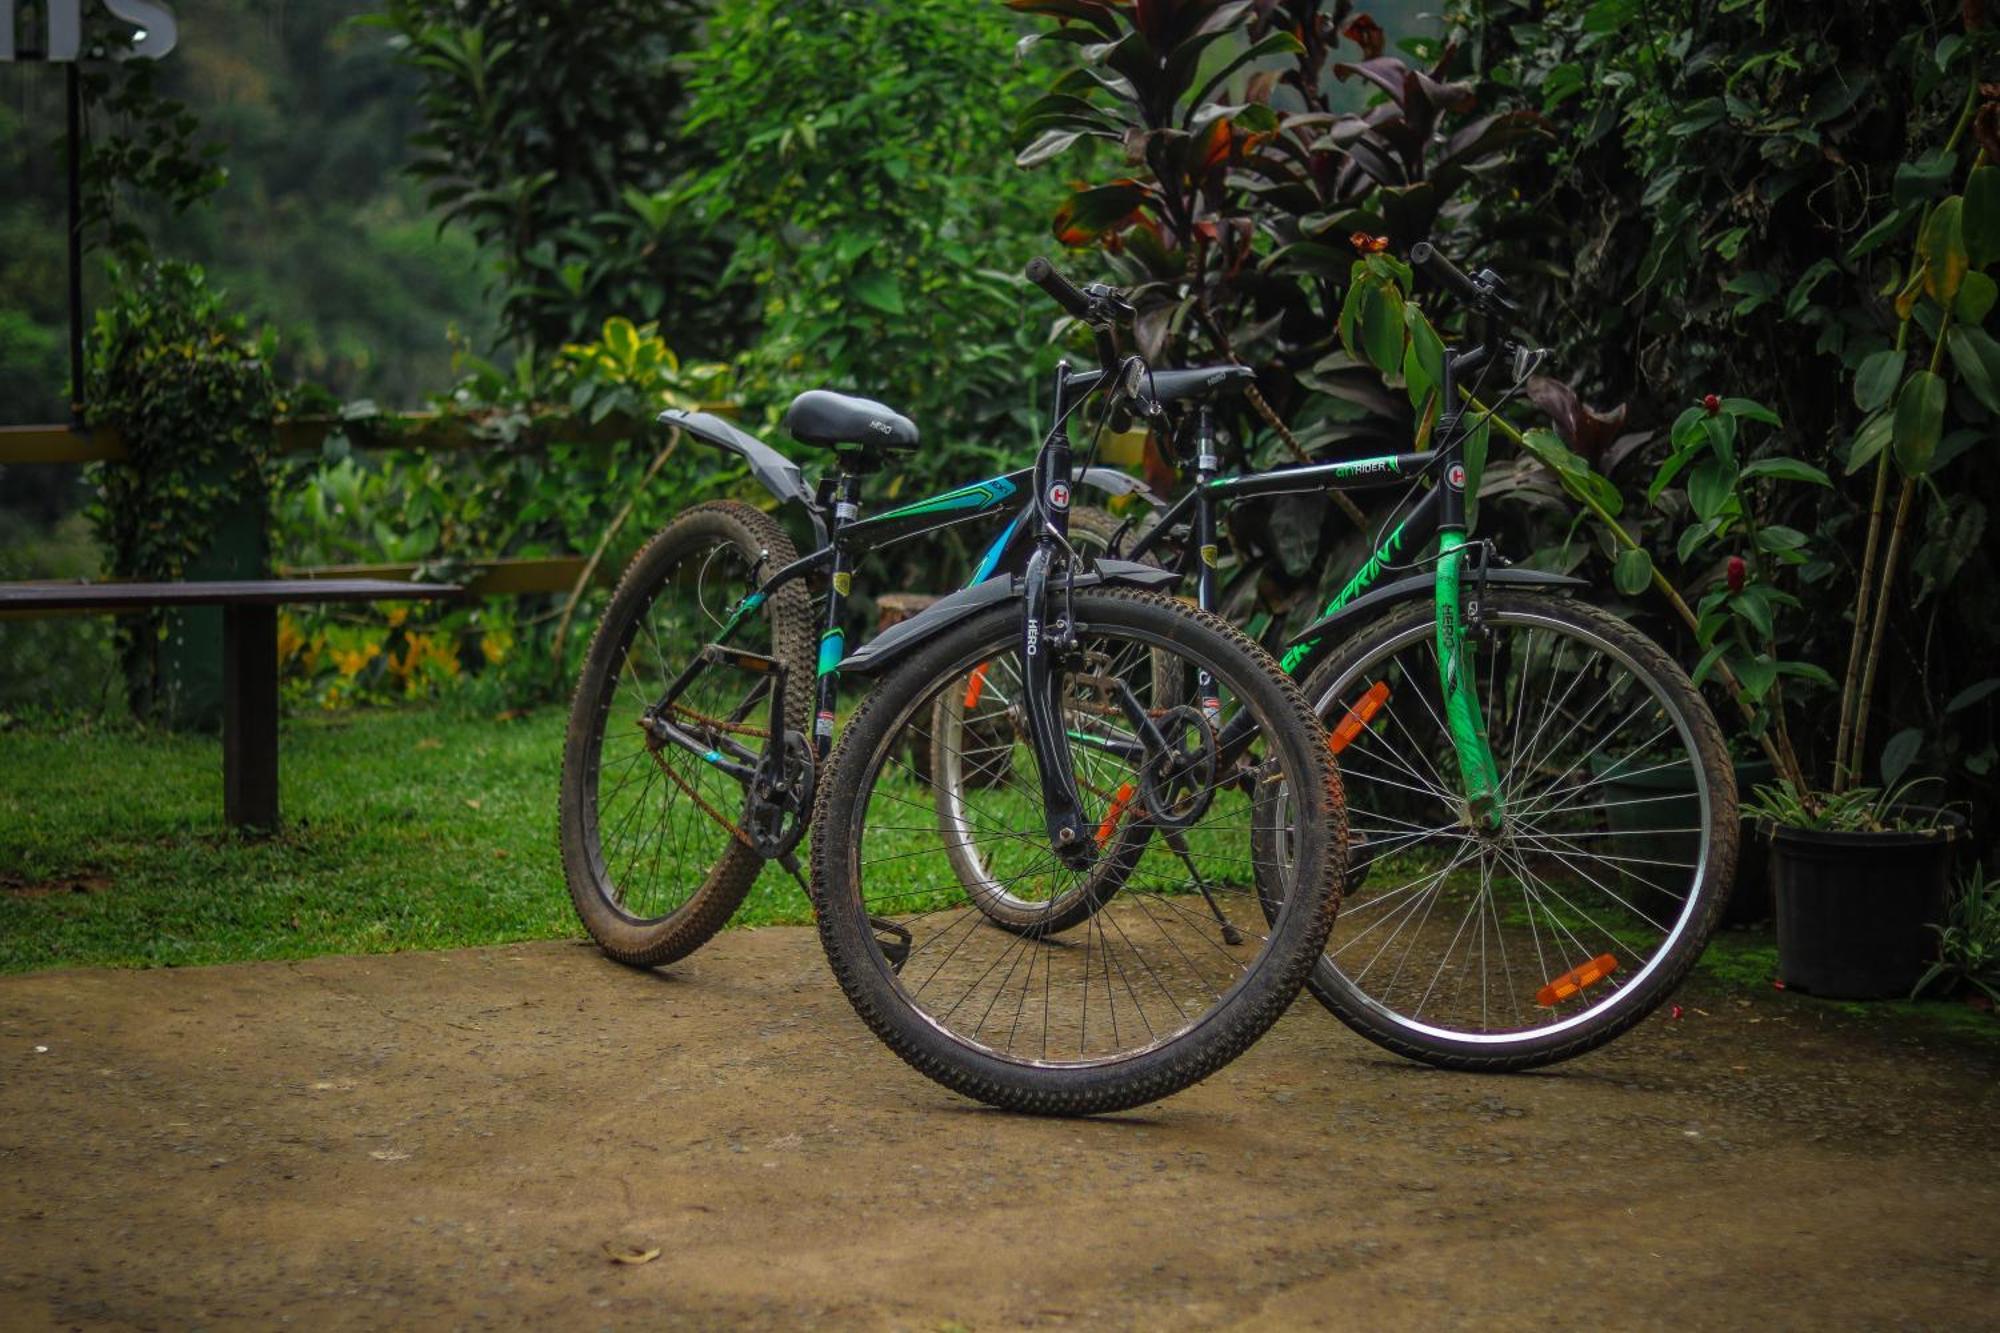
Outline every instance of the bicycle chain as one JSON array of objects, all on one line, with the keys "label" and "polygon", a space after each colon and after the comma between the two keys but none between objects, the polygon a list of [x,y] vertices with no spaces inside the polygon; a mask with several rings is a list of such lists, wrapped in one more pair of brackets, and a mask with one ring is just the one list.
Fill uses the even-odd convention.
[{"label": "bicycle chain", "polygon": [[664,759],[661,750],[649,747],[649,752],[657,767],[689,797],[701,811],[723,827],[739,842],[753,852],[757,851],[756,845],[747,833],[712,805],[670,764]]}]

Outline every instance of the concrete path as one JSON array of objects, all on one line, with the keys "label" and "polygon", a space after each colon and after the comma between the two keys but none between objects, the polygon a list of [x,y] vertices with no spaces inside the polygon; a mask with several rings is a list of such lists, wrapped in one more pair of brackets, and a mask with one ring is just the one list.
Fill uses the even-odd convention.
[{"label": "concrete path", "polygon": [[[1611,1050],[1541,1075],[1489,1079],[1436,1073],[1378,1054],[1305,998],[1261,1047],[1208,1083],[1146,1112],[1090,1122],[1050,1122],[983,1111],[925,1082],[876,1044],[844,1004],[808,931],[731,931],[670,973],[632,973],[567,944],[171,971],[54,973],[0,980],[0,1327],[838,1327],[978,1330],[1017,1327],[1987,1327],[2000,1323],[2000,1084],[1994,1051],[1918,1044],[1787,1001],[1689,993],[1681,1019],[1656,1018]],[[607,1260],[605,1245],[662,1253],[630,1267]]]}]

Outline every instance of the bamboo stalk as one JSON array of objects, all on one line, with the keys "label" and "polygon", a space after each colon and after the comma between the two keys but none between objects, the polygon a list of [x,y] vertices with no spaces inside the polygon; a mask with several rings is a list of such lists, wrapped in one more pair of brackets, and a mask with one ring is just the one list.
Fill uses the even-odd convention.
[{"label": "bamboo stalk", "polygon": [[1884,520],[1888,485],[1889,447],[1885,444],[1878,460],[1866,541],[1860,567],[1860,581],[1856,596],[1854,623],[1839,705],[1839,726],[1834,757],[1832,791],[1837,794],[1846,791],[1857,775],[1849,759],[1859,679],[1874,584],[1874,568]]},{"label": "bamboo stalk", "polygon": [[1895,519],[1883,565],[1879,596],[1857,706],[1848,769],[1857,774],[1863,771],[1865,742],[1873,692],[1883,646],[1890,603],[1889,592],[1896,570],[1916,487],[1916,478],[1905,478],[1900,491]]}]

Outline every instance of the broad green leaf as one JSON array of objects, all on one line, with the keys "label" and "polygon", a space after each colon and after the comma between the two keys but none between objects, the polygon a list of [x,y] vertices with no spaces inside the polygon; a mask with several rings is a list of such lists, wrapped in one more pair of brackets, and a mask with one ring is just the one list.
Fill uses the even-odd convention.
[{"label": "broad green leaf", "polygon": [[1442,340],[1428,320],[1414,304],[1405,304],[1405,319],[1409,334],[1409,344],[1405,373],[1410,380],[1410,392],[1413,404],[1420,402],[1422,396],[1415,377],[1411,376],[1407,363],[1413,360],[1424,380],[1423,392],[1441,383],[1443,377],[1444,349]]},{"label": "broad green leaf", "polygon": [[1674,454],[1662,462],[1647,490],[1647,502],[1653,505],[1681,470],[1698,456],[1698,450],[1688,449]]},{"label": "broad green leaf", "polygon": [[1702,424],[1703,431],[1717,459],[1733,470],[1736,465],[1735,445],[1736,433],[1735,417],[1720,413],[1712,416],[1704,416]]},{"label": "broad green leaf", "polygon": [[1730,664],[1747,693],[1755,700],[1761,700],[1769,691],[1775,682],[1777,674],[1776,665],[1768,655],[1759,654],[1754,657],[1740,657],[1732,660]]},{"label": "broad green leaf", "polygon": [[2000,344],[1981,329],[1956,324],[1946,333],[1946,344],[1954,366],[1966,387],[1988,411],[2000,413]]},{"label": "broad green leaf", "polygon": [[1892,186],[1892,200],[1900,208],[1920,203],[1945,191],[1957,165],[1957,152],[1940,147],[1929,150],[1913,161],[1904,162],[1897,168]]},{"label": "broad green leaf", "polygon": [[1773,610],[1763,587],[1751,585],[1729,599],[1729,610],[1747,623],[1760,640],[1768,640],[1773,636],[1774,625]]},{"label": "broad green leaf", "polygon": [[1644,548],[1634,548],[1622,552],[1614,564],[1613,575],[1614,584],[1620,592],[1628,596],[1637,596],[1650,585],[1653,569],[1650,556]]},{"label": "broad green leaf", "polygon": [[1689,525],[1681,534],[1677,543],[1677,557],[1684,565],[1702,545],[1714,536],[1719,526],[1718,521],[1710,520]]},{"label": "broad green leaf", "polygon": [[1745,480],[1764,478],[1801,482],[1831,487],[1831,481],[1824,471],[1800,460],[1786,457],[1760,459],[1742,468],[1741,477]]},{"label": "broad green leaf", "polygon": [[1956,713],[1981,701],[2000,689],[2000,677],[1989,677],[1959,692],[1946,705],[1946,714]]},{"label": "broad green leaf", "polygon": [[1988,274],[1975,270],[1966,274],[1953,305],[1954,318],[1961,323],[1977,327],[1983,323],[2000,295],[2000,285]]},{"label": "broad green leaf", "polygon": [[1946,383],[1941,377],[1927,370],[1913,372],[1898,397],[1895,410],[1892,448],[1899,469],[1907,476],[1919,476],[1927,472],[1941,434],[1947,393]]},{"label": "broad green leaf", "polygon": [[1893,414],[1884,410],[1869,418],[1857,432],[1848,451],[1846,466],[1847,474],[1852,475],[1873,460],[1889,442],[1893,433]]},{"label": "broad green leaf", "polygon": [[1864,359],[1856,374],[1853,396],[1857,406],[1865,412],[1879,410],[1890,402],[1901,379],[1907,359],[1907,349],[1892,348],[1874,352]]},{"label": "broad green leaf", "polygon": [[1881,757],[1881,773],[1884,787],[1893,787],[1904,775],[1916,759],[1921,749],[1923,738],[1922,732],[1915,728],[1906,728],[1892,736],[1884,746]]},{"label": "broad green leaf", "polygon": [[1871,252],[1900,232],[1907,225],[1915,210],[1910,207],[1899,207],[1879,221],[1865,233],[1850,249],[1847,256],[1850,260],[1859,258]]},{"label": "broad green leaf", "polygon": [[1774,427],[1782,426],[1781,420],[1776,412],[1753,399],[1738,397],[1727,397],[1722,401],[1722,411],[1732,417],[1751,420]]},{"label": "broad green leaf", "polygon": [[1735,469],[1713,460],[1704,462],[1690,475],[1687,488],[1690,503],[1696,515],[1703,520],[1712,520],[1718,517],[1731,497]]},{"label": "broad green leaf", "polygon": [[1554,471],[1567,491],[1577,498],[1587,500],[1613,516],[1621,512],[1623,503],[1621,494],[1610,481],[1593,471],[1583,459],[1567,448],[1553,431],[1542,426],[1526,432],[1522,445],[1529,453]]},{"label": "broad green leaf", "polygon": [[[1350,277],[1338,320],[1337,329],[1342,346],[1352,360],[1363,364],[1366,360],[1359,344],[1359,323],[1365,284],[1354,277]],[[1362,270],[1357,263],[1351,269],[1357,276]]]},{"label": "broad green leaf", "polygon": [[1806,534],[1790,527],[1773,524],[1762,527],[1758,530],[1756,544],[1758,549],[1770,553],[1784,553],[1798,550],[1808,542]]},{"label": "broad green leaf", "polygon": [[1837,271],[1837,267],[1831,259],[1821,258],[1813,263],[1799,279],[1787,297],[1784,309],[1787,319],[1796,319],[1808,306],[1813,291],[1826,276]]},{"label": "broad green leaf", "polygon": [[1799,678],[1829,688],[1833,687],[1836,683],[1830,673],[1815,664],[1799,661],[1780,660],[1777,665],[1778,674]]},{"label": "broad green leaf", "polygon": [[1974,268],[1984,268],[2000,258],[2000,165],[1988,164],[1977,168],[1971,173],[1965,190],[1962,226],[1969,261]]},{"label": "broad green leaf", "polygon": [[1090,131],[1079,129],[1068,129],[1056,128],[1044,131],[1037,139],[1017,155],[1015,161],[1017,166],[1023,168],[1033,167],[1060,155]]},{"label": "broad green leaf", "polygon": [[1950,305],[1970,266],[1962,225],[1963,198],[1955,195],[1944,200],[1933,210],[1920,235],[1917,252],[1927,263],[1923,290],[1942,305]]},{"label": "broad green leaf", "polygon": [[1210,77],[1193,99],[1192,105],[1199,107],[1237,70],[1252,61],[1272,55],[1301,53],[1305,49],[1291,32],[1280,30],[1269,33],[1227,62]]},{"label": "broad green leaf", "polygon": [[899,316],[904,315],[906,310],[899,284],[895,276],[887,271],[876,269],[864,273],[851,280],[849,287],[853,295],[863,303],[885,314]]},{"label": "broad green leaf", "polygon": [[1724,286],[1724,291],[1744,297],[1733,309],[1733,314],[1740,318],[1748,315],[1764,304],[1776,298],[1778,289],[1777,280],[1769,273],[1759,270],[1751,270],[1733,277]]},{"label": "broad green leaf", "polygon": [[1386,374],[1400,373],[1404,344],[1404,302],[1392,295],[1384,284],[1372,282],[1365,285],[1360,308],[1360,340],[1369,361]]},{"label": "broad green leaf", "polygon": [[1677,451],[1690,449],[1705,440],[1702,423],[1706,416],[1705,408],[1697,405],[1688,408],[1677,417],[1671,431],[1671,442]]}]

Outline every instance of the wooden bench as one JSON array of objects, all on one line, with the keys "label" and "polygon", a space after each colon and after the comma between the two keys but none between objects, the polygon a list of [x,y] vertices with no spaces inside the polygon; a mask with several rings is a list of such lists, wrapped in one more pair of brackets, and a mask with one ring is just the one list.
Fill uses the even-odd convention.
[{"label": "wooden bench", "polygon": [[219,606],[223,608],[223,727],[225,820],[230,826],[274,830],[279,826],[277,739],[278,715],[277,607],[283,604],[442,600],[462,594],[456,585],[365,579],[284,579],[255,581],[100,583],[50,582],[0,583],[0,619],[72,614],[112,614],[172,606]]}]

